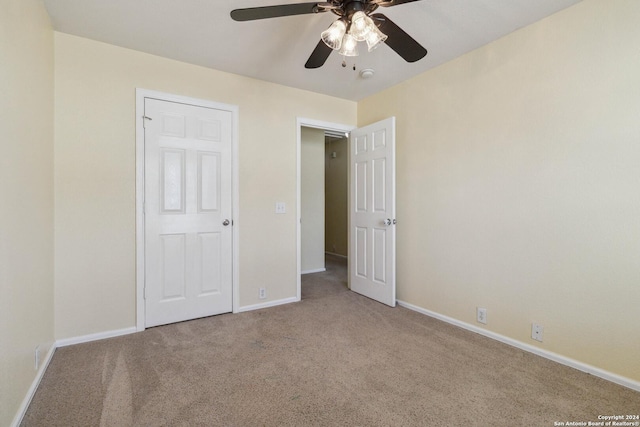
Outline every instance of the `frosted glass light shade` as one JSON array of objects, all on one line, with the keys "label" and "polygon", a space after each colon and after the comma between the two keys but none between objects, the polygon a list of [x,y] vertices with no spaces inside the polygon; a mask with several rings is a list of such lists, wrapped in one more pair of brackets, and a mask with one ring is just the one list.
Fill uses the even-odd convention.
[{"label": "frosted glass light shade", "polygon": [[362,11],[358,11],[352,16],[351,20],[351,24],[349,32],[357,41],[364,41],[372,26],[376,26],[375,25],[372,20]]},{"label": "frosted glass light shade", "polygon": [[321,33],[321,38],[327,46],[335,50],[339,50],[342,45],[342,41],[346,31],[346,23],[339,19],[334,22],[329,28]]},{"label": "frosted glass light shade", "polygon": [[366,37],[366,42],[368,47],[368,51],[370,52],[375,49],[385,41],[389,37],[383,33],[372,23],[370,30]]},{"label": "frosted glass light shade", "polygon": [[358,56],[357,45],[357,40],[350,34],[348,33],[344,35],[342,42],[342,46],[339,52],[340,55],[347,56]]}]

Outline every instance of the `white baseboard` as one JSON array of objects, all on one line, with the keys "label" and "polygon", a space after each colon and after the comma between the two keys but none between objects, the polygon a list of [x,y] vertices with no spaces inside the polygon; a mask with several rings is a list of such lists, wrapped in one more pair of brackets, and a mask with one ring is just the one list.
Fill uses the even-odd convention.
[{"label": "white baseboard", "polygon": [[317,269],[307,270],[301,272],[302,275],[315,273],[324,272],[326,271],[326,268],[321,268]]},{"label": "white baseboard", "polygon": [[537,355],[561,364],[593,375],[636,391],[640,391],[640,382],[610,372],[594,366],[542,349],[505,336],[453,318],[416,306],[403,301],[397,300],[398,305],[445,322],[479,334],[517,348]]},{"label": "white baseboard", "polygon": [[18,410],[10,426],[13,427],[18,427],[21,423],[34,395],[55,352],[56,348],[56,343],[52,343],[44,359],[40,365],[39,369]]},{"label": "white baseboard", "polygon": [[262,303],[251,305],[241,307],[234,313],[238,313],[250,311],[266,308],[272,307],[280,305],[287,304],[300,301],[295,297],[289,298]]},{"label": "white baseboard", "polygon": [[344,259],[348,259],[348,256],[343,255],[330,252],[325,251],[325,255],[330,255],[336,257],[342,258]]},{"label": "white baseboard", "polygon": [[108,331],[92,334],[82,336],[63,339],[57,341],[56,343],[57,347],[62,347],[94,341],[109,338],[130,334],[138,331],[136,327],[131,327],[123,329]]},{"label": "white baseboard", "polygon": [[11,424],[11,427],[18,427],[21,423],[24,416],[51,360],[57,348],[77,344],[108,338],[124,335],[137,332],[135,327],[99,333],[76,337],[58,340],[52,343],[44,359],[41,364],[35,377],[23,400],[15,417]]}]

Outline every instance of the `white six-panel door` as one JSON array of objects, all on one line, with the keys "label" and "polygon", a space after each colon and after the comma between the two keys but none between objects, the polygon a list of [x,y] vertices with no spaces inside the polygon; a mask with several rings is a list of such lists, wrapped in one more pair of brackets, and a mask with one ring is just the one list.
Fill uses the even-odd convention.
[{"label": "white six-panel door", "polygon": [[393,117],[353,131],[350,136],[350,220],[349,269],[351,290],[393,307],[396,305],[395,252],[395,118]]},{"label": "white six-panel door", "polygon": [[232,112],[154,99],[145,98],[145,191],[145,326],[149,327],[232,311],[232,174],[231,170]]}]

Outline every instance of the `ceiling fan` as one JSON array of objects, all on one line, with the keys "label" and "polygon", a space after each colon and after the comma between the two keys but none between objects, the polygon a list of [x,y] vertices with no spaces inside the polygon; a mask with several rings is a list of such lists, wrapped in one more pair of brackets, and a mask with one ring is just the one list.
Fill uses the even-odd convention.
[{"label": "ceiling fan", "polygon": [[366,41],[369,52],[384,42],[407,62],[416,62],[428,54],[426,49],[383,14],[379,13],[372,13],[379,7],[389,7],[420,0],[330,0],[326,2],[318,2],[300,3],[238,9],[231,11],[231,18],[237,21],[249,21],[262,19],[296,15],[321,13],[329,11],[340,17],[330,27],[321,34],[321,39],[305,64],[305,68],[313,69],[321,67],[334,49],[344,56],[358,56],[357,45],[359,41]]}]

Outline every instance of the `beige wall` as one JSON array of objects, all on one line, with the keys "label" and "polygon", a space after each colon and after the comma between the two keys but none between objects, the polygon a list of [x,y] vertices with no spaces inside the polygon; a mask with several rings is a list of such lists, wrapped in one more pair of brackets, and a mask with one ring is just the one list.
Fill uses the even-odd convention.
[{"label": "beige wall", "polygon": [[41,2],[36,0],[8,0],[0,3],[0,142],[2,149],[0,159],[0,410],[0,426],[9,425],[14,418],[37,372],[34,367],[34,349],[40,346],[42,360],[53,343],[53,59],[53,33],[47,13]]},{"label": "beige wall", "polygon": [[[258,288],[265,287],[269,301],[295,297],[297,290],[296,240],[296,163],[297,117],[354,125],[356,120],[356,103],[187,64],[60,33],[55,33],[56,129],[55,133],[56,221],[56,339],[65,338],[135,326],[135,88],[142,88],[215,101],[239,106],[240,217],[236,218],[240,231],[240,306],[266,302],[258,299]],[[274,211],[275,202],[286,202],[287,214],[277,216]]]},{"label": "beige wall", "polygon": [[[637,310],[640,299],[640,90],[640,2],[633,0],[586,0],[570,8],[402,84],[358,103],[359,126],[394,114],[397,118],[398,299],[474,325],[476,306],[488,308],[487,329],[640,382],[640,333]],[[530,339],[532,320],[545,326],[543,344]]]},{"label": "beige wall", "polygon": [[[639,1],[586,1],[358,104],[148,55],[52,31],[44,6],[37,0],[5,0],[0,7],[0,139],[4,153],[0,158],[0,287],[0,425],[9,425],[34,378],[33,351],[39,345],[43,357],[55,338],[59,339],[135,326],[135,87],[240,105],[240,258],[241,306],[259,303],[257,288],[267,286],[269,301],[296,295],[295,200],[296,117],[351,124],[364,125],[394,114],[398,121],[398,296],[402,300],[474,325],[476,305],[488,308],[488,329],[531,345],[530,321],[545,325],[545,340],[539,347],[640,381],[637,303],[640,299],[639,249],[640,117]],[[287,215],[274,215],[274,201],[287,202]],[[54,149],[54,70],[55,74],[55,154]]]},{"label": "beige wall", "polygon": [[301,272],[308,272],[317,271],[325,268],[324,249],[325,223],[325,206],[324,147],[325,143],[324,130],[315,128],[301,127]]},{"label": "beige wall", "polygon": [[[341,139],[332,139],[325,146],[325,192],[326,198],[325,221],[325,251],[344,256],[348,255],[348,162],[348,141],[345,137]],[[331,157],[332,152],[336,152],[336,158]]]}]

